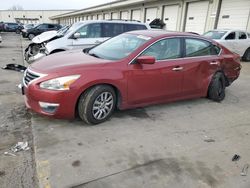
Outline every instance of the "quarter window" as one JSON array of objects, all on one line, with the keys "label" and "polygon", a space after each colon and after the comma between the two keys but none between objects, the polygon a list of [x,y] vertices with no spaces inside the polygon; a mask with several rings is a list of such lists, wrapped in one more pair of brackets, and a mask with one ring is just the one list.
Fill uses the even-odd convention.
[{"label": "quarter window", "polygon": [[141,54],[141,56],[144,55],[148,56],[152,56],[156,58],[156,60],[174,59],[182,57],[181,56],[180,43],[180,39],[178,38],[173,38],[169,39],[165,39],[158,42],[157,42],[151,46]]},{"label": "quarter window", "polygon": [[186,53],[186,57],[206,56],[209,55],[216,55],[218,54],[220,50],[219,47],[215,46],[209,42],[207,41],[196,39],[185,39],[185,45]]}]

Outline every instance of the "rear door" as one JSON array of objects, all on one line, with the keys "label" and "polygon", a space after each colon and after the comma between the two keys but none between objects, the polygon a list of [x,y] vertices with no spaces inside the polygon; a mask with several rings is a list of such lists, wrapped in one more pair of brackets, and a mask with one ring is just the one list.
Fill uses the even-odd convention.
[{"label": "rear door", "polygon": [[220,49],[208,41],[200,39],[192,38],[185,38],[185,57],[182,65],[184,68],[183,74],[184,73],[183,81],[182,94],[185,96],[201,96],[206,95],[208,85],[211,77],[219,68],[220,64],[222,60],[218,55],[220,53]]},{"label": "rear door", "polygon": [[247,34],[244,32],[239,31],[237,35],[236,43],[237,47],[236,46],[235,52],[241,56],[243,56],[245,52],[250,46],[250,39],[248,39]]},{"label": "rear door", "polygon": [[133,104],[144,103],[151,103],[170,100],[176,98],[178,98],[181,94],[181,90],[183,77],[182,66],[181,68],[182,60],[178,57],[181,57],[181,39],[177,38],[173,38],[169,39],[164,39],[155,43],[143,52],[140,56],[152,56],[156,58],[156,64],[137,64],[137,63],[129,65],[128,86],[128,97],[129,103]]},{"label": "rear door", "polygon": [[236,37],[237,33],[235,31],[231,31],[233,32],[230,32],[226,35],[224,39],[226,40],[222,41],[224,40],[221,40],[221,45],[222,43],[225,47],[234,52],[236,52],[237,44]]},{"label": "rear door", "polygon": [[78,29],[75,33],[80,33],[80,38],[76,39],[73,39],[73,36],[71,37],[73,49],[83,49],[91,47],[98,44],[103,41],[103,39],[101,35],[102,33],[101,24],[99,23],[95,23],[91,24],[85,25]]}]

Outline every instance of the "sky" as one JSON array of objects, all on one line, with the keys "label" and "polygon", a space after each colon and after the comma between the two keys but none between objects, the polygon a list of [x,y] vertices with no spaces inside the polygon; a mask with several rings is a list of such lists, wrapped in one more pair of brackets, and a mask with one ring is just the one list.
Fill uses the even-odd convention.
[{"label": "sky", "polygon": [[114,1],[115,0],[1,0],[0,6],[0,10],[5,10],[9,9],[14,5],[20,6],[25,10],[52,10],[57,9],[55,10],[62,9],[80,9],[87,8],[93,6],[102,4]]}]

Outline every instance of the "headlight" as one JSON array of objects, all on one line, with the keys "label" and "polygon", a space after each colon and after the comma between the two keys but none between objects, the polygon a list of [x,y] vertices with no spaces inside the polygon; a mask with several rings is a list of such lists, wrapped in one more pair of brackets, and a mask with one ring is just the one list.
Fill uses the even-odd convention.
[{"label": "headlight", "polygon": [[57,78],[42,82],[41,84],[40,82],[40,88],[52,90],[68,90],[70,89],[70,85],[76,81],[80,76],[81,75],[73,75],[69,76],[61,77]]},{"label": "headlight", "polygon": [[48,55],[50,54],[47,48],[46,47],[45,45],[44,50],[45,54]]}]

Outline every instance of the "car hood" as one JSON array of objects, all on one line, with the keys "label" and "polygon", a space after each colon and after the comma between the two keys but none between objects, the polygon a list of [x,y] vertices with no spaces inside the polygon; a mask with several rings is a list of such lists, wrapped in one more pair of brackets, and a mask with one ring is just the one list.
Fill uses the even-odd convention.
[{"label": "car hood", "polygon": [[82,50],[70,50],[72,51],[61,52],[50,55],[45,57],[40,60],[36,61],[35,63],[31,64],[29,68],[34,71],[37,72],[45,74],[71,71],[74,69],[80,70],[82,68],[90,68],[96,66],[103,66],[105,63],[112,62],[111,60],[107,60],[94,57],[83,53]]},{"label": "car hood", "polygon": [[57,36],[57,31],[46,31],[48,32],[43,32],[43,33],[33,38],[32,41],[34,43],[41,43],[49,40]]}]

